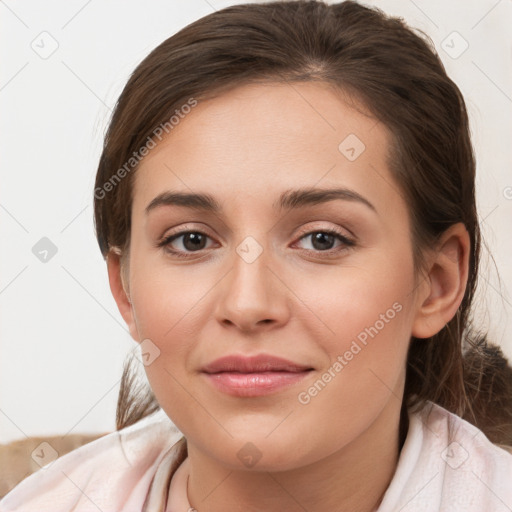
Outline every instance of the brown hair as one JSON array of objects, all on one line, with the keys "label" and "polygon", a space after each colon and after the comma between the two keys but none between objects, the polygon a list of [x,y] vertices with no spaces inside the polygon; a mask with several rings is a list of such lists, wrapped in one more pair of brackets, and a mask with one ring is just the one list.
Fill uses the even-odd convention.
[{"label": "brown hair", "polygon": [[[475,201],[475,164],[466,108],[461,92],[448,76],[431,40],[421,31],[408,28],[401,19],[388,16],[380,10],[349,1],[328,5],[320,1],[297,0],[257,3],[227,7],[202,18],[187,26],[155,48],[134,70],[117,102],[107,131],[96,177],[94,206],[97,238],[103,256],[116,247],[124,258],[129,254],[133,176],[138,162],[137,154],[169,119],[192,98],[200,100],[245,83],[262,81],[284,83],[315,80],[329,83],[360,101],[393,134],[388,164],[409,206],[412,229],[411,236],[416,273],[422,270],[424,251],[433,245],[449,226],[462,221],[469,233],[471,245],[467,288],[457,314],[440,332],[428,339],[410,339],[401,424],[402,438],[407,426],[406,409],[420,406],[426,400],[431,400],[480,427],[495,442],[512,443],[512,405],[501,410],[500,425],[493,424],[496,417],[494,406],[484,407],[478,401],[498,399],[493,392],[483,395],[489,375],[508,367],[499,349],[490,349],[485,337],[471,334],[470,309],[476,285],[481,241]],[[118,429],[154,411],[158,405],[151,391],[134,400],[129,391],[130,368],[128,364],[124,371],[118,406]],[[511,396],[510,387],[502,389],[501,399]],[[471,355],[464,358],[462,351],[469,347]]]}]

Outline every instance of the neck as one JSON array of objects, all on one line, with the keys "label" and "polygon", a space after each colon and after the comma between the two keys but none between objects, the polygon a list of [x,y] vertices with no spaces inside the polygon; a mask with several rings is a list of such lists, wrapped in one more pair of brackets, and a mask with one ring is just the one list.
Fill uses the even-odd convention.
[{"label": "neck", "polygon": [[292,512],[322,512],[329,510],[359,512],[372,512],[376,510],[392,478],[397,465],[400,448],[399,431],[400,405],[393,399],[368,429],[346,446],[324,458],[306,466],[278,472],[250,470],[234,470],[226,468],[217,460],[211,458],[192,445],[188,446],[189,468],[188,495],[191,506],[199,512],[254,512],[263,510],[270,512],[286,510]]}]

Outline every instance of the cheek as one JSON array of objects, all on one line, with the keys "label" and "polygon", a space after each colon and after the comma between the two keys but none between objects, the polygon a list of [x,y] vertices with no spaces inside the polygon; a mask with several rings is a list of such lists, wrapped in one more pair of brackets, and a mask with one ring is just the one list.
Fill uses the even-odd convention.
[{"label": "cheek", "polygon": [[305,391],[304,401],[315,401],[321,407],[339,407],[340,411],[344,409],[361,410],[360,403],[375,404],[376,409],[396,389],[399,394],[403,378],[412,322],[412,285],[413,281],[412,262],[403,261],[403,265],[397,265],[393,256],[387,261],[383,257],[373,265],[338,269],[329,276],[314,280],[306,275],[301,276],[299,294],[308,298],[310,322],[304,321],[304,326],[324,354],[324,364],[319,376],[322,381],[313,389]]},{"label": "cheek", "polygon": [[138,329],[141,336],[154,339],[164,343],[175,338],[177,332],[186,332],[198,317],[199,312],[204,308],[203,304],[208,293],[215,283],[214,276],[208,275],[208,271],[200,272],[190,266],[176,266],[172,268],[161,263],[153,264],[149,261],[134,266],[136,276],[133,280],[132,297]]},{"label": "cheek", "polygon": [[191,397],[196,395],[189,381],[189,376],[191,356],[203,321],[198,316],[204,308],[205,286],[196,278],[188,278],[182,273],[180,277],[177,271],[170,272],[160,268],[158,272],[151,270],[139,273],[138,285],[134,290],[133,299],[140,338],[148,339],[158,347],[158,356],[149,364],[144,367],[150,386],[159,403],[175,424],[182,432],[199,431],[204,427],[204,413]]},{"label": "cheek", "polygon": [[145,369],[152,388],[162,405],[165,401],[190,400],[190,396],[183,392],[190,372],[196,369],[191,367],[191,356],[204,328],[205,320],[212,317],[212,306],[209,294],[219,279],[205,268],[201,272],[191,266],[173,267],[141,261],[140,265],[134,264],[134,276],[132,290],[132,297],[137,327],[141,339],[148,339],[157,346],[158,357],[149,365]]},{"label": "cheek", "polygon": [[402,333],[402,338],[408,336],[407,329],[410,319],[409,311],[411,308],[413,280],[412,270],[406,261],[399,265],[391,257],[388,265],[384,258],[372,264],[334,268],[329,272],[302,272],[299,279],[294,281],[294,290],[299,297],[305,297],[303,323],[311,328],[315,326],[317,338],[323,334],[325,350],[331,355],[336,351],[348,349],[352,340],[358,340],[363,346],[373,339],[386,340],[392,343],[398,342],[392,334]]},{"label": "cheek", "polygon": [[317,346],[324,352],[324,365],[318,372],[315,380],[299,390],[296,400],[299,405],[293,419],[304,428],[317,423],[319,418],[328,418],[319,429],[313,430],[312,445],[321,445],[324,439],[351,439],[367,429],[390,401],[399,407],[405,375],[405,365],[410,336],[411,312],[409,278],[390,275],[379,284],[368,275],[365,280],[353,270],[352,277],[334,282],[324,289],[325,295],[318,292],[311,298],[311,303],[320,306],[315,312],[329,328],[329,335],[316,337]]}]

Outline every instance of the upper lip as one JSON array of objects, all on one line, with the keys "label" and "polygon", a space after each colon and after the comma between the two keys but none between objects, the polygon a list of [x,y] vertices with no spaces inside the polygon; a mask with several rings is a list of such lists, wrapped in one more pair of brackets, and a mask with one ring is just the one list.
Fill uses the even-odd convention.
[{"label": "upper lip", "polygon": [[229,355],[215,360],[209,364],[203,367],[202,371],[208,373],[232,372],[251,373],[273,371],[300,372],[313,369],[311,366],[299,364],[279,357],[264,354],[253,356]]}]

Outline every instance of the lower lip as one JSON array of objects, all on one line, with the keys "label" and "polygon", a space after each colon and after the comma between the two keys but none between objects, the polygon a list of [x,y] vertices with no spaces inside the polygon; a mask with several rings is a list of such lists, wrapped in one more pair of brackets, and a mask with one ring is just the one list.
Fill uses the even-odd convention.
[{"label": "lower lip", "polygon": [[286,387],[296,384],[305,378],[312,371],[308,370],[307,371],[295,372],[278,371],[255,373],[224,372],[212,374],[205,373],[208,380],[219,390],[233,396],[252,397],[270,394]]}]

